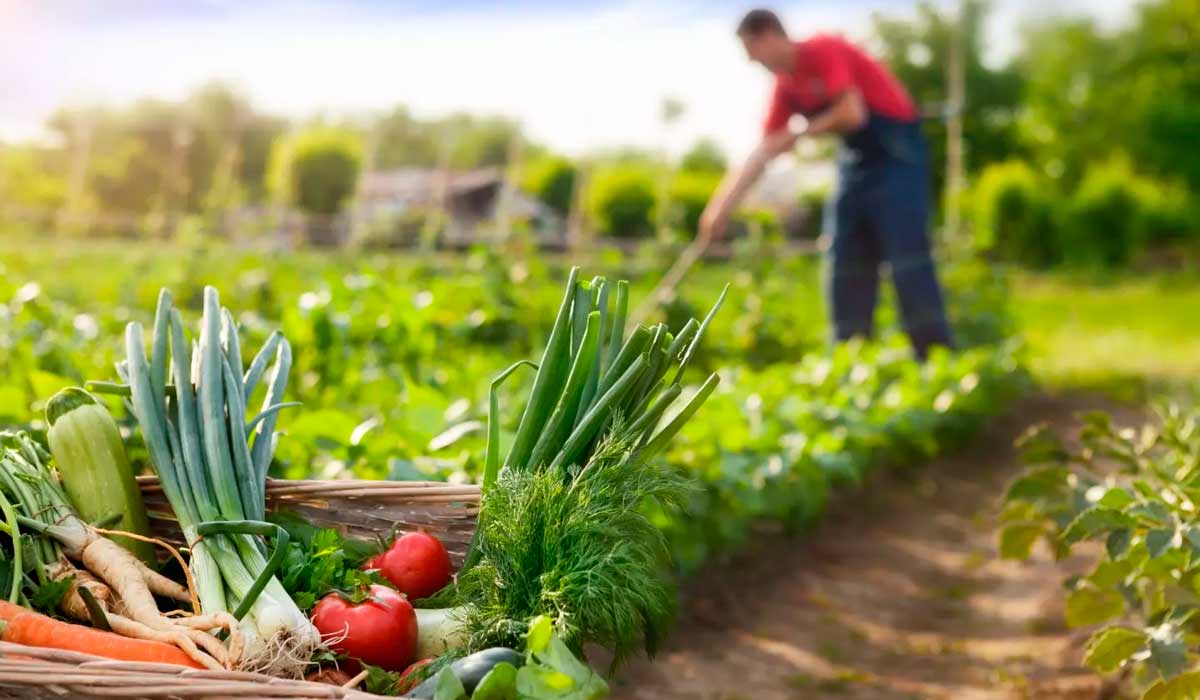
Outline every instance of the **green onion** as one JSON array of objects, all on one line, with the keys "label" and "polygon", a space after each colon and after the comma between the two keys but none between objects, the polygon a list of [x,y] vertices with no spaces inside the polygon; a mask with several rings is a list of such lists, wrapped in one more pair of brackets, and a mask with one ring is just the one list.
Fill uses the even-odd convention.
[{"label": "green onion", "polygon": [[[262,536],[277,533],[277,528],[262,522],[265,515],[265,479],[273,453],[274,427],[291,364],[290,346],[280,334],[273,334],[243,373],[236,323],[227,309],[221,308],[216,290],[208,286],[204,291],[201,331],[195,345],[186,337],[182,320],[165,289],[160,296],[151,343],[151,360],[147,362],[142,326],[131,322],[126,329],[126,376],[131,392],[133,409],[163,489],[191,548],[191,563],[203,613],[232,612],[240,619],[251,665],[267,663],[281,648],[303,652],[320,643],[315,630],[273,575],[279,557],[268,560]],[[246,402],[264,376],[270,376],[264,404],[257,417],[247,420]],[[170,380],[166,375],[168,348]]]}]

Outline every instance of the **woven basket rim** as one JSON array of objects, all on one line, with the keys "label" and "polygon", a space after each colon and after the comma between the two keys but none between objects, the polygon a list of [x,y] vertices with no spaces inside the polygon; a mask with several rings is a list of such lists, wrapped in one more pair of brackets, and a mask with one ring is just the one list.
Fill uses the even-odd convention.
[{"label": "woven basket rim", "polygon": [[[45,689],[47,697],[65,692],[79,695],[151,698],[188,698],[211,697],[254,698],[273,697],[365,700],[386,697],[348,688],[302,680],[283,679],[252,672],[203,670],[173,665],[122,661],[66,650],[28,646],[0,640],[0,688]],[[473,513],[481,498],[478,485],[430,481],[340,480],[293,480],[267,479],[266,498],[285,503],[302,504],[332,498],[354,502],[410,502],[415,505],[461,504],[468,507],[463,512]],[[147,494],[161,491],[157,476],[137,477],[140,489]]]}]

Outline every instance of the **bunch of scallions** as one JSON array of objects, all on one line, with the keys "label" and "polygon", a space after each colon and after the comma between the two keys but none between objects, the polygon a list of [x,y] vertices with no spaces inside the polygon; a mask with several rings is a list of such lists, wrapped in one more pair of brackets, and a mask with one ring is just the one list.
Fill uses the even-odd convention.
[{"label": "bunch of scallions", "polygon": [[[278,331],[269,337],[244,373],[236,323],[228,310],[221,307],[216,289],[206,286],[203,295],[203,312],[198,344],[189,340],[167,289],[159,295],[148,359],[142,325],[131,321],[125,330],[126,360],[117,368],[127,386],[88,385],[94,390],[127,394],[161,484],[190,548],[190,563],[203,613],[229,612],[239,619],[246,649],[239,667],[281,674],[295,673],[320,643],[319,635],[273,574],[286,547],[286,532],[265,522],[265,477],[275,449],[275,420],[282,403],[291,363],[291,347]],[[246,407],[260,381],[268,382],[260,413],[248,421]],[[276,537],[274,553],[269,556],[265,536]]]},{"label": "bunch of scallions", "polygon": [[685,387],[684,380],[709,325],[726,295],[722,292],[703,321],[692,319],[673,333],[664,323],[627,328],[628,282],[597,277],[583,282],[576,267],[572,272],[509,450],[501,462],[498,386],[517,369],[533,363],[521,362],[500,373],[491,386],[481,508],[473,544],[455,585],[419,606],[439,609],[437,617],[425,611],[420,631],[425,647],[438,651],[464,644],[470,650],[518,643],[532,617],[546,614],[575,653],[590,643],[610,650],[614,665],[640,648],[653,655],[676,615],[676,596],[665,539],[655,523],[653,512],[680,509],[694,492],[690,479],[656,459],[718,386],[719,376],[711,373],[698,387]]}]

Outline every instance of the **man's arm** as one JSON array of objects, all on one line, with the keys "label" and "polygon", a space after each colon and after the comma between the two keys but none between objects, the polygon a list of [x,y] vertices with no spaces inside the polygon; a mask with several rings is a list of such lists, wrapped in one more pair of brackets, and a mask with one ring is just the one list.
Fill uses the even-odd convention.
[{"label": "man's arm", "polygon": [[740,168],[725,177],[710,200],[700,220],[698,239],[705,246],[722,235],[729,222],[731,215],[750,188],[761,176],[769,162],[777,156],[793,147],[797,139],[796,135],[785,129],[765,136]]},{"label": "man's arm", "polygon": [[[708,204],[701,218],[698,239],[705,247],[724,233],[733,212],[749,190],[762,174],[770,161],[794,146],[798,136],[785,129],[766,135],[739,170],[725,177]],[[850,88],[841,93],[827,109],[809,120],[802,135],[813,136],[830,133],[848,133],[859,130],[867,122],[868,114],[864,99],[858,89]]]},{"label": "man's arm", "polygon": [[855,88],[849,88],[841,93],[826,110],[809,120],[803,135],[817,135],[829,133],[845,134],[857,131],[865,125],[868,119],[867,107],[861,93]]}]

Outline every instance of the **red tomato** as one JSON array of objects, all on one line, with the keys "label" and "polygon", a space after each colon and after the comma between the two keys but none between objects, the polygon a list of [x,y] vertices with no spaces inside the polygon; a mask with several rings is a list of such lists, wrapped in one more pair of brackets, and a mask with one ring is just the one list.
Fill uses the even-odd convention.
[{"label": "red tomato", "polygon": [[415,675],[420,669],[432,663],[435,659],[431,657],[415,662],[401,675],[396,684],[395,689],[398,694],[403,694],[409,692],[418,685],[417,679]]},{"label": "red tomato", "polygon": [[411,662],[415,654],[418,630],[416,616],[411,604],[400,594],[385,586],[371,585],[369,598],[357,604],[333,592],[321,599],[313,609],[312,622],[323,637],[336,641],[330,643],[334,650],[372,665],[376,665],[390,671],[401,671]]},{"label": "red tomato", "polygon": [[437,592],[450,582],[452,575],[452,567],[449,555],[440,541],[432,535],[424,532],[410,532],[396,539],[388,550],[372,558],[366,565],[366,569],[379,569],[381,575],[412,600],[419,600]]}]

